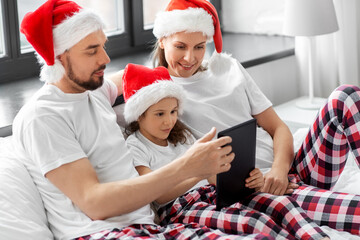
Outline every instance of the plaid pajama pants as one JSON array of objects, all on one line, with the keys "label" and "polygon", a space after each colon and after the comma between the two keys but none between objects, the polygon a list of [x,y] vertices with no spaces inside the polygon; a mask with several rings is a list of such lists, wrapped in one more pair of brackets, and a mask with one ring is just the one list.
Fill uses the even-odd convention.
[{"label": "plaid pajama pants", "polygon": [[188,224],[194,222],[198,223],[202,226],[206,226],[213,229],[218,229],[225,233],[241,235],[244,234],[264,233],[271,236],[276,239],[322,239],[326,235],[306,214],[302,208],[298,205],[294,199],[288,196],[278,196],[265,193],[255,193],[251,195],[243,201],[222,209],[216,212],[216,187],[212,185],[208,185],[194,190],[178,198],[173,202],[159,209],[158,213],[161,221],[160,225],[165,226],[169,224],[180,223]]},{"label": "plaid pajama pants", "polygon": [[287,196],[277,196],[265,193],[256,193],[245,199],[243,203],[237,203],[220,211],[216,211],[216,187],[213,185],[208,185],[194,190],[178,198],[173,202],[159,209],[159,213],[161,221],[160,225],[134,225],[121,229],[116,229],[108,230],[77,238],[77,240],[96,240],[119,239],[220,239],[288,239],[322,239],[326,234],[312,221],[292,198]]},{"label": "plaid pajama pants", "polygon": [[360,235],[360,196],[349,194],[337,193],[329,191],[335,184],[344,168],[349,150],[352,151],[359,166],[360,160],[360,88],[350,85],[344,85],[337,88],[329,97],[326,105],[320,110],[303,143],[296,155],[294,160],[293,167],[290,172],[290,177],[295,177],[295,182],[305,183],[291,195],[314,221],[321,225],[327,225],[338,230],[343,230],[355,234]]}]

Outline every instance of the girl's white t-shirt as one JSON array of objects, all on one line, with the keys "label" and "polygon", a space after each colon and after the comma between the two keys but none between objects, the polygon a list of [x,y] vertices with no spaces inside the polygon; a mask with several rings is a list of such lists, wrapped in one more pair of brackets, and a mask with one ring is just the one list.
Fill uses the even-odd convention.
[{"label": "girl's white t-shirt", "polygon": [[[186,99],[184,105],[184,113],[180,118],[189,128],[196,138],[200,138],[214,126],[218,132],[251,119],[255,115],[260,113],[272,106],[272,104],[261,91],[251,77],[236,59],[230,58],[231,63],[226,70],[220,73],[214,74],[211,69],[201,72],[199,72],[188,78],[175,77],[171,76],[174,82],[183,86],[186,92]],[[256,166],[265,174],[271,167],[273,160],[273,141],[271,136],[262,128],[258,126],[257,131]]]},{"label": "girl's white t-shirt", "polygon": [[[144,166],[154,170],[158,169],[167,164],[171,162],[185,153],[189,148],[196,139],[192,136],[188,139],[186,143],[182,144],[178,143],[176,146],[168,141],[168,146],[161,146],[156,144],[152,142],[140,133],[140,131],[136,131],[127,138],[126,143],[132,154],[134,159],[134,166]],[[201,186],[208,184],[208,180],[201,180],[188,191],[190,191]]]}]

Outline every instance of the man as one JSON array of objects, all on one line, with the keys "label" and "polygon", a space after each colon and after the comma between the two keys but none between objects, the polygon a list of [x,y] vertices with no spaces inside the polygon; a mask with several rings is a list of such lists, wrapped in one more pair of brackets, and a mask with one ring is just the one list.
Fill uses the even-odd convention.
[{"label": "man", "polygon": [[220,147],[230,142],[230,137],[211,141],[215,134],[214,129],[200,140],[180,158],[168,165],[152,173],[139,177],[132,163],[132,158],[127,149],[120,129],[116,122],[116,116],[112,109],[112,105],[121,91],[121,84],[103,80],[105,65],[111,61],[104,48],[107,40],[101,19],[93,12],[83,9],[74,2],[63,0],[49,0],[33,12],[26,15],[21,25],[21,30],[35,49],[43,64],[40,77],[46,83],[21,110],[14,121],[13,128],[13,137],[17,148],[23,162],[29,171],[43,199],[51,229],[56,239],[95,238],[89,234],[97,233],[103,237],[113,234],[119,239],[124,234],[155,237],[163,236],[187,236],[199,234],[204,237],[215,232],[219,235],[226,235],[221,232],[194,224],[182,225],[175,224],[164,228],[154,225],[154,216],[149,204],[179,182],[191,178],[203,179],[217,173],[227,171],[234,156],[230,147]]}]

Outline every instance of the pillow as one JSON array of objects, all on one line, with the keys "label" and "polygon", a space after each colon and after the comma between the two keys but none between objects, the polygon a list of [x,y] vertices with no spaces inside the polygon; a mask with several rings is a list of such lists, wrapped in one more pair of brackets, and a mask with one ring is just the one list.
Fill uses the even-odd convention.
[{"label": "pillow", "polygon": [[11,137],[0,138],[0,228],[1,238],[9,240],[14,239],[54,239],[52,232],[49,229],[45,211],[40,195],[32,179],[24,165],[13,156],[11,144]]}]

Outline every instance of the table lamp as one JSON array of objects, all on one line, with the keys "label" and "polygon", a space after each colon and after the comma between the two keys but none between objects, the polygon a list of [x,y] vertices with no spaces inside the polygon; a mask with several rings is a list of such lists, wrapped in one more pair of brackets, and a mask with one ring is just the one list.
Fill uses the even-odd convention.
[{"label": "table lamp", "polygon": [[298,37],[299,36],[307,38],[309,43],[309,97],[296,103],[298,107],[306,109],[319,109],[324,103],[324,101],[318,98],[314,98],[314,91],[313,87],[314,75],[314,55],[316,51],[315,38],[318,35],[333,33],[339,29],[334,8],[333,0],[285,0],[285,7],[283,34],[286,35]]}]

